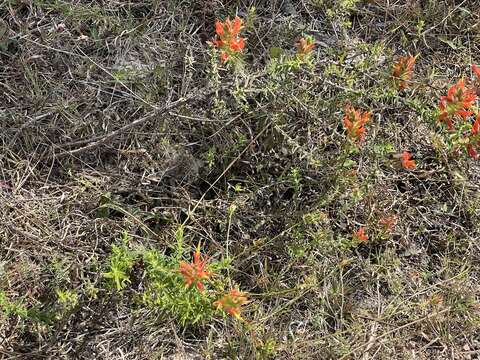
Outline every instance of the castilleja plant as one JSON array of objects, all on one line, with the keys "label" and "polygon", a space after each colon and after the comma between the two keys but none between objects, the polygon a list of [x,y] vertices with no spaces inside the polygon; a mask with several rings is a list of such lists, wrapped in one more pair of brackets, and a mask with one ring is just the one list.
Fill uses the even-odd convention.
[{"label": "castilleja plant", "polygon": [[225,62],[238,57],[238,54],[241,54],[245,46],[245,39],[242,37],[240,37],[240,32],[242,28],[242,20],[236,16],[232,22],[228,17],[224,22],[217,21],[215,25],[216,34],[218,38],[213,41],[213,43],[216,47],[220,49],[220,59]]},{"label": "castilleja plant", "polygon": [[349,105],[346,105],[345,110],[345,114],[343,120],[343,125],[347,131],[347,135],[349,138],[357,143],[361,142],[364,138],[367,132],[365,125],[369,121],[371,114],[370,112],[358,110]]},{"label": "castilleja plant", "polygon": [[439,113],[438,121],[442,123],[446,123],[449,130],[454,130],[455,120],[461,118],[465,120],[475,112],[471,111],[475,104],[477,97],[474,89],[466,88],[464,79],[460,79],[458,82],[450,87],[446,96],[441,97],[439,105],[440,115]]},{"label": "castilleja plant", "polygon": [[398,60],[393,67],[393,75],[396,86],[401,90],[402,90],[408,87],[408,82],[411,77],[416,59],[416,57],[410,55],[408,56],[401,56]]},{"label": "castilleja plant", "polygon": [[[467,87],[464,80],[460,79],[457,83],[450,87],[446,96],[442,96],[440,100],[439,107],[440,112],[438,118],[439,123],[446,123],[447,127],[451,133],[450,142],[455,150],[461,147],[465,148],[467,153],[472,159],[479,159],[480,135],[480,114],[476,106],[477,96],[477,89],[473,86]],[[476,66],[472,64],[472,71],[477,78],[476,81],[480,83],[480,69]],[[473,121],[473,115],[477,112],[477,118]]]},{"label": "castilleja plant", "polygon": [[298,59],[303,61],[308,60],[309,56],[310,57],[311,53],[315,46],[313,37],[309,36],[302,38],[296,43],[297,50],[296,55]]},{"label": "castilleja plant", "polygon": [[354,231],[353,238],[356,240],[360,242],[365,242],[370,238],[366,235],[365,231],[365,229],[364,227],[360,227],[355,233]]},{"label": "castilleja plant", "polygon": [[228,293],[218,300],[213,303],[217,308],[222,310],[240,320],[242,319],[240,315],[241,310],[241,306],[247,303],[247,298],[245,294],[235,289],[231,289]]},{"label": "castilleja plant", "polygon": [[185,285],[188,287],[194,283],[199,291],[204,291],[204,286],[203,281],[208,279],[212,273],[206,270],[206,259],[202,260],[201,261],[200,246],[198,246],[195,253],[193,255],[193,263],[180,262],[179,268],[177,271],[184,277]]},{"label": "castilleja plant", "polygon": [[415,169],[416,165],[415,161],[411,159],[412,155],[409,152],[405,151],[400,156],[402,166],[404,169],[411,170]]}]

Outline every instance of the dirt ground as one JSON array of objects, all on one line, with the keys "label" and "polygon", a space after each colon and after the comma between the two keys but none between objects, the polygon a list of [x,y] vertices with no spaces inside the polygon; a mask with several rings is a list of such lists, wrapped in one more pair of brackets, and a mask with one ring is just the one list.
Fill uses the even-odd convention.
[{"label": "dirt ground", "polygon": [[[224,0],[102,0],[0,0],[0,351],[1,359],[476,359],[480,357],[480,162],[469,157],[463,145],[453,146],[454,135],[439,122],[439,99],[461,78],[472,88],[476,79],[470,64],[480,65],[480,1],[468,0]],[[245,48],[225,63],[214,44],[215,22],[241,17]],[[371,113],[362,142],[349,141],[342,121],[347,104]],[[203,291],[185,284],[178,267],[190,262],[198,246],[209,272]],[[406,89],[399,90],[391,71],[395,63],[408,54],[418,56]],[[218,301],[232,289],[239,289],[248,300],[241,306],[241,318],[233,316]],[[315,45],[307,60],[300,60],[295,43],[310,36]],[[405,150],[411,154],[416,166],[405,170],[400,157]],[[475,113],[465,121],[470,130]],[[357,238],[361,228],[369,239]],[[471,107],[478,113],[479,99]]]}]

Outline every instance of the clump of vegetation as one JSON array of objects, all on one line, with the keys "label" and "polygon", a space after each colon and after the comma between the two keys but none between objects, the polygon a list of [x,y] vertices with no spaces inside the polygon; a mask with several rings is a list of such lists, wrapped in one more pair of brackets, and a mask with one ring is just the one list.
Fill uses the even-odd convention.
[{"label": "clump of vegetation", "polygon": [[[143,270],[142,278],[144,279],[143,290],[135,293],[140,306],[146,305],[158,310],[165,317],[173,317],[183,325],[188,324],[204,323],[213,319],[216,307],[240,319],[240,306],[246,303],[246,297],[233,288],[228,295],[222,296],[221,290],[226,284],[220,277],[220,271],[228,269],[228,260],[224,261],[207,263],[207,259],[202,257],[199,243],[193,255],[192,264],[178,259],[183,258],[182,251],[183,231],[181,226],[177,232],[177,249],[181,252],[173,256],[167,256],[154,249],[131,250],[128,245],[130,239],[125,232],[121,245],[113,245],[111,255],[108,260],[108,264],[103,275],[111,287],[117,291],[124,291],[132,284],[131,277],[136,263],[142,264]],[[67,293],[62,293],[63,303],[72,298]],[[205,282],[211,283],[212,287],[206,288]]]},{"label": "clump of vegetation", "polygon": [[101,4],[44,0],[35,2],[10,1],[5,9],[0,6],[0,82],[3,94],[0,170],[1,223],[0,282],[1,353],[8,357],[139,359],[156,357],[269,359],[298,358],[346,359],[363,357],[398,358],[399,354],[415,354],[419,359],[470,358],[479,351],[480,296],[477,242],[480,237],[480,164],[480,87],[478,11],[471,3],[360,1],[356,0],[257,2],[250,9],[240,2],[147,2],[106,1]]}]

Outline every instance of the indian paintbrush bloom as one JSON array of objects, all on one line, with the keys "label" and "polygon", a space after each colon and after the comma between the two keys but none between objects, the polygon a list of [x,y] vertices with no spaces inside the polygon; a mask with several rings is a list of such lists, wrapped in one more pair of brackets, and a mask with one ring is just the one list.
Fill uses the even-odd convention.
[{"label": "indian paintbrush bloom", "polygon": [[204,287],[203,281],[210,277],[211,273],[206,270],[206,259],[201,260],[200,247],[198,246],[195,253],[193,255],[193,263],[180,262],[179,268],[177,271],[181,273],[184,278],[185,284],[188,287],[195,283],[198,290],[203,291]]},{"label": "indian paintbrush bloom", "polygon": [[241,319],[240,313],[241,311],[241,306],[248,302],[245,294],[235,289],[231,289],[228,293],[218,300],[214,302],[214,305],[231,315],[238,319]]},{"label": "indian paintbrush bloom", "polygon": [[472,127],[471,132],[472,135],[478,135],[480,132],[480,111],[477,115],[477,117]]},{"label": "indian paintbrush bloom", "polygon": [[297,57],[302,60],[310,54],[315,46],[313,37],[307,36],[306,38],[302,38],[296,43],[297,51]]},{"label": "indian paintbrush bloom", "polygon": [[474,159],[478,159],[478,153],[474,146],[474,145],[469,143],[469,144],[466,145],[467,151],[469,156]]},{"label": "indian paintbrush bloom", "polygon": [[412,155],[409,152],[405,151],[400,155],[401,163],[404,169],[411,170],[415,168],[416,166],[416,164],[414,160],[411,160]]},{"label": "indian paintbrush bloom", "polygon": [[451,86],[448,91],[447,96],[442,96],[440,100],[439,107],[440,113],[438,119],[441,122],[446,122],[449,129],[453,129],[454,121],[454,116],[459,116],[465,119],[473,114],[472,108],[477,98],[475,90],[466,88],[464,80],[460,79],[457,83]]},{"label": "indian paintbrush bloom", "polygon": [[354,231],[353,238],[356,239],[358,241],[363,242],[367,241],[369,238],[365,233],[365,229],[364,227],[360,227],[355,233]]},{"label": "indian paintbrush bloom", "polygon": [[477,65],[473,64],[472,64],[471,68],[473,72],[477,78],[479,81],[480,79],[480,69]]},{"label": "indian paintbrush bloom", "polygon": [[416,57],[410,55],[408,56],[401,56],[398,60],[393,67],[393,76],[398,86],[401,90],[407,88],[407,83],[410,78],[412,74],[414,65],[416,60]]},{"label": "indian paintbrush bloom", "polygon": [[379,219],[378,224],[382,226],[383,227],[385,231],[389,232],[392,230],[396,223],[397,218],[393,215],[389,216],[386,216]]},{"label": "indian paintbrush bloom", "polygon": [[214,40],[213,44],[220,49],[220,57],[223,62],[228,61],[232,55],[242,52],[245,46],[245,39],[240,36],[240,31],[242,28],[242,20],[236,16],[232,22],[228,17],[225,22],[217,21],[215,25],[216,33],[218,39]]},{"label": "indian paintbrush bloom", "polygon": [[357,110],[349,105],[346,105],[345,110],[345,114],[343,120],[343,125],[347,131],[347,135],[349,138],[358,142],[362,141],[365,136],[367,132],[365,125],[370,119],[371,113],[366,111]]},{"label": "indian paintbrush bloom", "polygon": [[[440,100],[439,107],[440,112],[438,118],[438,122],[445,122],[450,131],[458,130],[454,133],[456,145],[460,144],[465,147],[468,154],[471,158],[476,159],[479,157],[480,141],[480,113],[477,114],[477,119],[471,124],[469,119],[478,109],[475,105],[480,88],[480,68],[473,63],[471,69],[476,78],[472,83],[472,86],[466,87],[464,79],[461,79],[455,84],[450,87],[446,96],[442,96]],[[465,120],[458,128],[454,128],[456,118]],[[467,136],[463,136],[464,132],[468,127],[470,134]]]}]

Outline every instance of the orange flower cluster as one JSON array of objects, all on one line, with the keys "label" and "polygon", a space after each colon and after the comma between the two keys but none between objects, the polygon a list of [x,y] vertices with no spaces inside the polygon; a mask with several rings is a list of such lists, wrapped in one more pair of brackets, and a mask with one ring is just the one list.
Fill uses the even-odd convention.
[{"label": "orange flower cluster", "polygon": [[296,43],[297,51],[297,57],[301,60],[302,60],[310,54],[315,46],[313,37],[305,37],[307,38],[302,38]]},{"label": "orange flower cluster", "polygon": [[245,39],[242,37],[240,37],[240,31],[242,28],[242,20],[236,16],[232,22],[228,17],[225,22],[217,21],[215,25],[216,32],[218,39],[214,40],[213,43],[216,46],[221,50],[220,55],[221,60],[224,62],[228,61],[231,56],[237,53],[241,53],[245,46]]},{"label": "orange flower cluster", "polygon": [[477,98],[475,90],[466,88],[464,80],[460,79],[457,83],[451,86],[448,91],[447,96],[442,96],[439,105],[440,114],[438,118],[439,122],[446,122],[449,129],[452,130],[454,126],[454,120],[457,115],[465,119],[473,114],[472,108]]},{"label": "orange flower cluster", "polygon": [[355,233],[354,231],[353,238],[358,241],[363,242],[367,241],[370,238],[366,235],[365,231],[365,229],[364,227],[360,227]]},{"label": "orange flower cluster", "polygon": [[416,166],[416,164],[414,160],[411,160],[412,155],[409,152],[405,151],[401,154],[401,163],[404,169],[411,170],[413,170]]},{"label": "orange flower cluster", "polygon": [[[396,216],[392,215],[388,216],[384,216],[378,220],[378,224],[382,227],[385,232],[389,233],[392,231],[396,224],[397,220]],[[366,233],[366,228],[364,227],[360,227],[357,231],[353,232],[352,236],[354,240],[358,243],[360,243],[365,242],[369,240],[369,237]]]},{"label": "orange flower cluster", "polygon": [[[208,279],[212,274],[206,270],[206,259],[201,260],[200,247],[199,245],[193,255],[193,263],[180,262],[179,268],[177,271],[183,276],[186,286],[189,287],[194,284],[199,291],[204,291],[204,286],[203,281]],[[240,314],[241,306],[247,303],[247,298],[244,293],[239,292],[238,290],[233,289],[221,298],[213,303],[217,308],[222,309],[229,314],[241,320]]]},{"label": "orange flower cluster", "polygon": [[403,90],[408,87],[407,83],[411,76],[413,71],[414,66],[416,59],[416,57],[410,55],[408,56],[403,56],[399,58],[397,62],[393,67],[393,76],[395,80],[398,84],[399,89]]},{"label": "orange flower cluster", "polygon": [[241,319],[240,313],[241,309],[241,306],[247,303],[247,299],[245,294],[235,289],[232,289],[220,299],[214,302],[214,305],[231,315],[238,319]]},{"label": "orange flower cluster", "polygon": [[178,271],[183,276],[185,281],[185,285],[188,287],[195,284],[199,291],[204,291],[204,286],[203,281],[209,278],[211,274],[206,269],[206,258],[202,261],[200,258],[200,251],[199,246],[193,256],[193,263],[180,262],[180,267]]},{"label": "orange flower cluster", "polygon": [[[442,96],[440,100],[439,107],[440,113],[438,119],[439,122],[446,122],[448,129],[451,131],[457,130],[457,139],[460,137],[459,143],[465,146],[468,154],[472,159],[479,159],[480,139],[480,113],[475,105],[478,99],[477,94],[480,88],[480,68],[473,63],[471,69],[476,78],[470,82],[470,86],[466,86],[463,78],[449,88],[447,96]],[[464,120],[457,129],[455,127],[455,118],[459,118]],[[468,119],[477,113],[477,118],[475,121]],[[464,134],[468,128],[468,135]]]},{"label": "orange flower cluster", "polygon": [[346,130],[349,138],[358,142],[362,141],[365,136],[367,132],[365,125],[369,121],[371,114],[370,112],[357,110],[349,105],[345,106],[345,114],[343,119],[343,123]]}]

